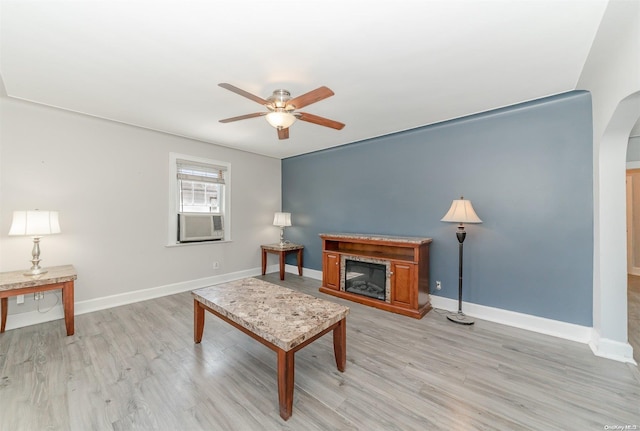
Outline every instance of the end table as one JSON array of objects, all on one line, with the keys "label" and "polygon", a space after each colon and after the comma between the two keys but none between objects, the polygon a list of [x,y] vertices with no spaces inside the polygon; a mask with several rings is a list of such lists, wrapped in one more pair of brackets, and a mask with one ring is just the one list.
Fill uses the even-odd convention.
[{"label": "end table", "polygon": [[24,270],[0,273],[0,302],[1,306],[0,329],[0,333],[5,331],[6,322],[8,311],[8,297],[46,291],[57,289],[61,289],[65,323],[67,335],[70,336],[74,334],[74,282],[77,278],[77,273],[75,269],[72,265],[63,265],[65,266],[47,267],[48,272],[44,274],[35,276],[24,276]]},{"label": "end table", "polygon": [[287,254],[295,252],[297,253],[297,263],[299,276],[302,276],[303,254],[304,246],[299,244],[286,243],[282,246],[278,243],[273,244],[261,245],[262,253],[262,275],[265,275],[266,271],[267,257],[267,253],[279,254],[279,262],[280,280],[284,280],[285,268],[285,259]]}]

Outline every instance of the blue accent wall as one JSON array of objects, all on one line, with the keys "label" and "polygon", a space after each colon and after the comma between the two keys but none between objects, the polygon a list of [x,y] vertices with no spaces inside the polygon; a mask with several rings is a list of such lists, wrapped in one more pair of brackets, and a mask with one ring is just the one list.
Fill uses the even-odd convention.
[{"label": "blue accent wall", "polygon": [[[305,267],[322,270],[321,232],[369,233],[431,237],[431,294],[458,299],[458,247],[455,224],[439,222],[454,200],[462,196],[471,201],[483,224],[466,226],[467,237],[464,243],[464,301],[592,327],[593,217],[593,182],[591,97],[588,92],[575,91],[493,111],[282,160],[283,210],[292,213],[292,227],[286,229],[287,239],[305,245],[304,257]],[[442,290],[435,291],[435,280],[442,281]]]}]

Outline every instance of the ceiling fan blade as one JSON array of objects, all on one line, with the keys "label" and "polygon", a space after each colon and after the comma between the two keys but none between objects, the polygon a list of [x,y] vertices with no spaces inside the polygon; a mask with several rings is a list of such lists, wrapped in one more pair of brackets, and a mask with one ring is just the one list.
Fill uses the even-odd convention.
[{"label": "ceiling fan blade", "polygon": [[267,112],[258,112],[260,113],[256,113],[248,114],[240,116],[219,120],[219,122],[223,123],[227,123],[246,119],[258,117],[263,116],[267,114]]},{"label": "ceiling fan blade", "polygon": [[332,128],[337,130],[341,130],[345,125],[345,124],[339,122],[315,115],[307,113],[297,113],[296,117],[300,120],[316,124],[323,126]]},{"label": "ceiling fan blade", "polygon": [[268,101],[239,88],[227,83],[220,83],[219,86],[240,95],[256,102],[263,105],[268,105],[269,103]]},{"label": "ceiling fan blade", "polygon": [[287,102],[287,105],[293,105],[297,110],[311,104],[319,101],[334,95],[334,92],[327,87],[323,86],[316,89],[295,98]]},{"label": "ceiling fan blade", "polygon": [[281,129],[278,129],[278,138],[282,140],[283,139],[288,139],[289,137],[289,128],[285,128]]}]

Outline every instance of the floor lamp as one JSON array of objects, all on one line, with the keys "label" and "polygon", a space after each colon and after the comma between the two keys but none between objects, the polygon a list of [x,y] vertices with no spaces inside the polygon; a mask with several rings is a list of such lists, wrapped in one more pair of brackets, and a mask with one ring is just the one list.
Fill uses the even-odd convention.
[{"label": "floor lamp", "polygon": [[474,324],[474,320],[465,315],[462,311],[462,297],[463,275],[463,245],[466,235],[464,228],[464,223],[482,223],[482,221],[475,212],[470,201],[462,197],[458,200],[454,200],[449,210],[440,221],[446,222],[459,223],[458,229],[456,234],[459,244],[459,267],[458,308],[457,314],[452,312],[447,314],[447,318],[453,322],[466,325]]}]

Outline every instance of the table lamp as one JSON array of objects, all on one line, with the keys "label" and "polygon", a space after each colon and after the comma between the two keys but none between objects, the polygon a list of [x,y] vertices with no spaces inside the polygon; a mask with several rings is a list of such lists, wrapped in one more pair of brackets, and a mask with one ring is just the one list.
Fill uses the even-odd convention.
[{"label": "table lamp", "polygon": [[43,274],[48,271],[40,266],[40,249],[39,245],[41,237],[45,235],[60,233],[59,219],[57,211],[28,210],[26,211],[14,211],[13,214],[12,224],[10,228],[9,235],[17,235],[30,236],[33,238],[32,261],[32,265],[29,271],[23,274],[31,276]]},{"label": "table lamp", "polygon": [[440,221],[446,222],[459,223],[458,229],[456,235],[459,242],[459,270],[458,309],[457,313],[450,313],[446,315],[449,320],[459,324],[470,325],[474,323],[474,320],[465,315],[462,311],[462,296],[463,274],[463,245],[466,235],[464,228],[464,223],[482,223],[482,221],[475,212],[470,201],[462,197],[458,200],[454,200],[449,210]]},{"label": "table lamp", "polygon": [[281,228],[280,237],[280,245],[281,247],[285,245],[284,236],[284,227],[291,226],[291,214],[286,212],[276,212],[274,218],[273,225]]}]

